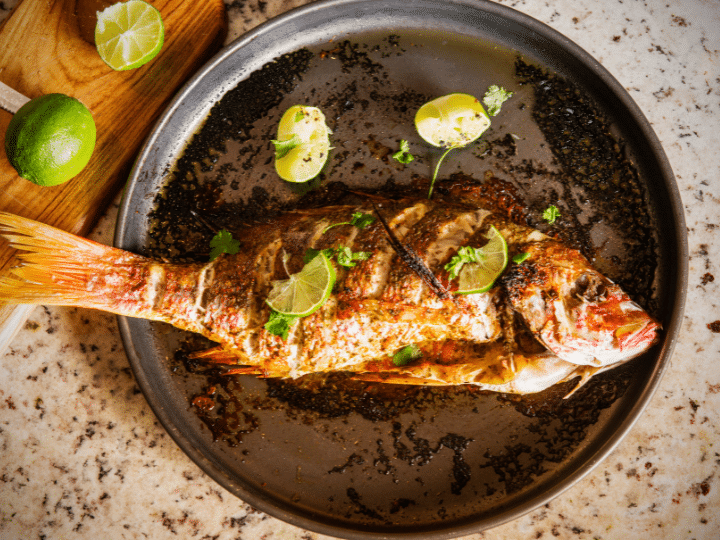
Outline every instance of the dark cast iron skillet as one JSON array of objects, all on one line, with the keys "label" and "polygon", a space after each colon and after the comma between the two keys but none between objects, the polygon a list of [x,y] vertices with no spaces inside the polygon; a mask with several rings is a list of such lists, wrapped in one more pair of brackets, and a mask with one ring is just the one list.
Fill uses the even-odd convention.
[{"label": "dark cast iron skillet", "polygon": [[[296,9],[259,27],[223,50],[179,92],[147,141],[135,165],[123,199],[115,240],[117,246],[135,252],[202,259],[202,250],[192,251],[208,237],[191,212],[226,224],[223,203],[247,211],[293,204],[308,188],[340,181],[351,188],[374,190],[425,182],[439,154],[420,141],[411,125],[415,109],[423,100],[460,90],[480,97],[492,83],[515,91],[481,142],[450,155],[440,171],[443,180],[491,182],[490,177],[512,184],[527,206],[530,223],[573,241],[610,277],[637,291],[641,301],[663,324],[662,342],[640,358],[595,379],[568,400],[561,399],[573,385],[519,398],[462,389],[395,389],[377,385],[343,387],[342,379],[308,384],[265,381],[252,377],[220,377],[188,366],[177,353],[186,335],[161,324],[121,317],[122,336],[139,386],[162,424],[186,454],[223,487],[255,507],[287,522],[324,534],[347,538],[451,538],[494,527],[543,505],[579,480],[610,453],[632,426],[651,397],[669,360],[680,325],[686,286],[687,247],[681,202],[670,165],[647,120],[619,83],[589,55],[556,31],[512,9],[480,0],[332,0]],[[289,105],[302,102],[323,107],[333,132],[331,161],[317,182],[299,187],[283,183],[273,174],[271,140],[280,115]],[[583,116],[570,144],[563,143],[548,110],[571,123]],[[625,171],[613,180],[594,183],[592,169],[608,159]],[[388,156],[402,138],[408,140],[417,160],[403,167]],[[158,248],[158,222],[180,236],[174,253]],[[538,217],[547,204],[557,204],[563,215],[553,230]],[[211,413],[198,406],[198,395],[217,400]],[[613,220],[607,209],[629,206],[621,220]],[[212,191],[214,203],[186,193]],[[651,262],[637,260],[637,252],[652,253]],[[598,121],[608,128],[593,133]]]}]

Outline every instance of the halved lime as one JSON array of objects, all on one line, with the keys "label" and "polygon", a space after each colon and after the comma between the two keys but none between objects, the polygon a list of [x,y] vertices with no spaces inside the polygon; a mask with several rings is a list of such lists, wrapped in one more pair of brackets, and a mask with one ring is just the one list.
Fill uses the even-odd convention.
[{"label": "halved lime", "polygon": [[464,146],[477,139],[490,125],[489,117],[479,100],[469,94],[453,93],[435,99],[421,106],[415,117],[415,126],[420,136],[427,142],[435,146],[448,148]]},{"label": "halved lime", "polygon": [[329,135],[330,131],[326,124],[325,117],[321,110],[313,106],[296,105],[289,108],[283,115],[278,125],[277,140],[272,141],[276,147],[275,167],[279,176],[286,181],[297,183],[306,182],[317,176],[320,172],[328,158],[330,148]]},{"label": "halved lime", "polygon": [[97,51],[104,62],[114,70],[127,70],[139,67],[146,63],[156,56],[162,47],[164,40],[164,26],[160,12],[151,5],[142,0],[129,0],[125,2],[118,2],[97,13],[97,22],[95,30],[95,40]]},{"label": "halved lime", "polygon": [[53,186],[63,183],[78,174],[88,163],[93,153],[96,142],[96,126],[91,112],[78,100],[64,94],[54,93],[33,98],[20,108],[10,121],[5,136],[5,148],[8,159],[20,176],[40,186]]},{"label": "halved lime", "polygon": [[266,302],[272,309],[282,314],[303,317],[309,315],[321,307],[330,295],[336,279],[336,274],[329,257],[324,252],[320,252],[297,273],[290,275],[288,279],[275,281]]},{"label": "halved lime", "polygon": [[495,281],[507,266],[508,260],[507,242],[495,227],[491,226],[487,235],[488,243],[475,252],[479,262],[467,263],[461,268],[458,278],[458,294],[468,294],[485,292],[491,289]]}]

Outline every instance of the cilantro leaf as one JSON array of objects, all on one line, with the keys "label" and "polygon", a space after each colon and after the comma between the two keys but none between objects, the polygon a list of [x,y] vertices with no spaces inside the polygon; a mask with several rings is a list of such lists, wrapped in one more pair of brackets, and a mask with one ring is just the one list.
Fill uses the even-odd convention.
[{"label": "cilantro leaf", "polygon": [[402,366],[406,365],[411,362],[420,358],[424,355],[421,350],[416,344],[412,344],[402,348],[393,355],[392,360],[394,365],[398,366]]},{"label": "cilantro leaf", "polygon": [[339,247],[335,249],[336,260],[339,264],[346,267],[352,267],[356,266],[356,261],[367,260],[371,255],[371,253],[362,251],[353,253],[349,247]]},{"label": "cilantro leaf", "polygon": [[519,264],[523,262],[529,258],[530,254],[527,252],[521,252],[523,253],[519,253],[512,257],[513,264],[514,263]]},{"label": "cilantro leaf", "polygon": [[360,212],[356,212],[352,214],[352,218],[350,224],[358,228],[358,229],[362,229],[369,225],[373,223],[376,219],[373,215]]},{"label": "cilantro leaf", "polygon": [[558,209],[555,205],[551,205],[546,209],[545,209],[542,216],[544,220],[546,220],[550,225],[554,224],[557,218],[561,216]]},{"label": "cilantro leaf", "polygon": [[264,326],[265,330],[272,334],[280,337],[284,340],[287,339],[290,327],[295,320],[299,318],[299,317],[292,315],[288,315],[280,313],[274,310],[271,310],[268,322]]},{"label": "cilantro leaf", "polygon": [[400,140],[400,150],[392,155],[395,160],[403,164],[407,164],[411,162],[415,159],[413,155],[410,152],[409,144],[407,140]]},{"label": "cilantro leaf", "polygon": [[376,218],[370,214],[366,214],[361,212],[354,212],[350,221],[344,222],[335,223],[328,226],[323,232],[323,234],[332,228],[343,225],[351,225],[357,227],[358,229],[362,229],[375,221]]},{"label": "cilantro leaf", "polygon": [[218,257],[221,253],[231,254],[235,254],[239,252],[240,242],[232,237],[231,233],[223,229],[216,234],[211,240],[209,245],[211,249],[209,257],[211,261]]},{"label": "cilantro leaf", "polygon": [[463,265],[467,263],[475,263],[480,261],[484,255],[480,249],[467,246],[462,246],[458,251],[444,267],[444,268],[449,274],[449,279],[454,279],[458,276]]},{"label": "cilantro leaf", "polygon": [[292,138],[284,141],[274,140],[271,141],[275,147],[275,159],[280,159],[284,157],[293,149],[300,145],[301,141],[296,133]]},{"label": "cilantro leaf", "polygon": [[337,262],[342,266],[349,267],[354,267],[357,261],[367,260],[371,256],[371,252],[353,252],[349,247],[343,246],[333,248],[328,248],[323,250],[319,250],[312,248],[308,248],[304,256],[304,263],[307,264],[316,256],[320,253],[324,253],[329,258],[336,257]]},{"label": "cilantro leaf", "polygon": [[513,92],[505,90],[505,89],[496,85],[492,85],[487,90],[483,98],[483,102],[487,108],[488,115],[495,116],[500,112],[502,104],[513,95]]}]

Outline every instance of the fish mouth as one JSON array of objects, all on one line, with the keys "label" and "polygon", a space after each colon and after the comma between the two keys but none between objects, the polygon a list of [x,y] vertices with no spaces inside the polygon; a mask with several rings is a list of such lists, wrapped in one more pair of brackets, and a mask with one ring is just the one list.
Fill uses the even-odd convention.
[{"label": "fish mouth", "polygon": [[619,351],[631,355],[628,359],[633,358],[646,350],[657,342],[659,338],[662,325],[651,318],[650,320],[640,321],[618,328],[615,333],[615,337],[618,343],[618,347]]}]

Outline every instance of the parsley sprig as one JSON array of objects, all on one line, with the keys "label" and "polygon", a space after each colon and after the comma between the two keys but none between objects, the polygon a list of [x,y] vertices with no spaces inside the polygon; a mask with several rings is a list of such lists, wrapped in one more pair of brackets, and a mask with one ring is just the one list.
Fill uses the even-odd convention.
[{"label": "parsley sprig", "polygon": [[417,360],[423,356],[422,350],[416,344],[412,344],[404,347],[395,353],[392,358],[393,364],[396,366],[404,366],[408,364],[413,361]]},{"label": "parsley sprig", "polygon": [[235,254],[239,252],[240,242],[233,238],[232,234],[224,229],[218,232],[210,241],[210,253],[209,257],[211,261],[218,257],[221,254]]},{"label": "parsley sprig", "polygon": [[292,150],[301,144],[301,141],[297,134],[294,134],[292,138],[282,141],[273,139],[271,141],[275,147],[275,155],[276,161],[284,157]]},{"label": "parsley sprig", "polygon": [[480,248],[476,248],[469,246],[461,246],[458,251],[444,267],[444,268],[449,274],[449,279],[456,279],[465,263],[477,263],[484,259],[486,256]]},{"label": "parsley sprig", "polygon": [[551,205],[545,209],[542,216],[544,220],[548,222],[548,224],[553,225],[558,217],[562,216],[561,215],[558,209],[555,205]]},{"label": "parsley sprig", "polygon": [[268,322],[263,327],[270,333],[280,337],[283,341],[287,339],[290,327],[299,316],[283,314],[271,309]]},{"label": "parsley sprig", "polygon": [[324,253],[329,258],[335,257],[339,265],[346,267],[355,267],[358,261],[367,260],[371,255],[371,253],[362,251],[354,252],[347,246],[340,246],[333,248],[329,248],[322,250],[317,250],[313,248],[308,249],[304,257],[304,262],[307,263],[320,253]]},{"label": "parsley sprig", "polygon": [[415,159],[413,155],[410,152],[409,144],[407,140],[400,140],[400,148],[397,152],[392,155],[393,159],[403,164],[407,164],[411,162]]},{"label": "parsley sprig", "polygon": [[329,226],[323,231],[323,235],[331,229],[338,226],[345,225],[349,225],[357,227],[358,229],[362,229],[369,225],[373,223],[376,219],[373,215],[364,213],[359,211],[352,214],[350,221],[336,223]]},{"label": "parsley sprig", "polygon": [[483,102],[487,109],[488,115],[495,116],[500,112],[502,104],[512,96],[513,92],[505,90],[505,89],[496,85],[492,85],[487,90],[483,98]]}]

